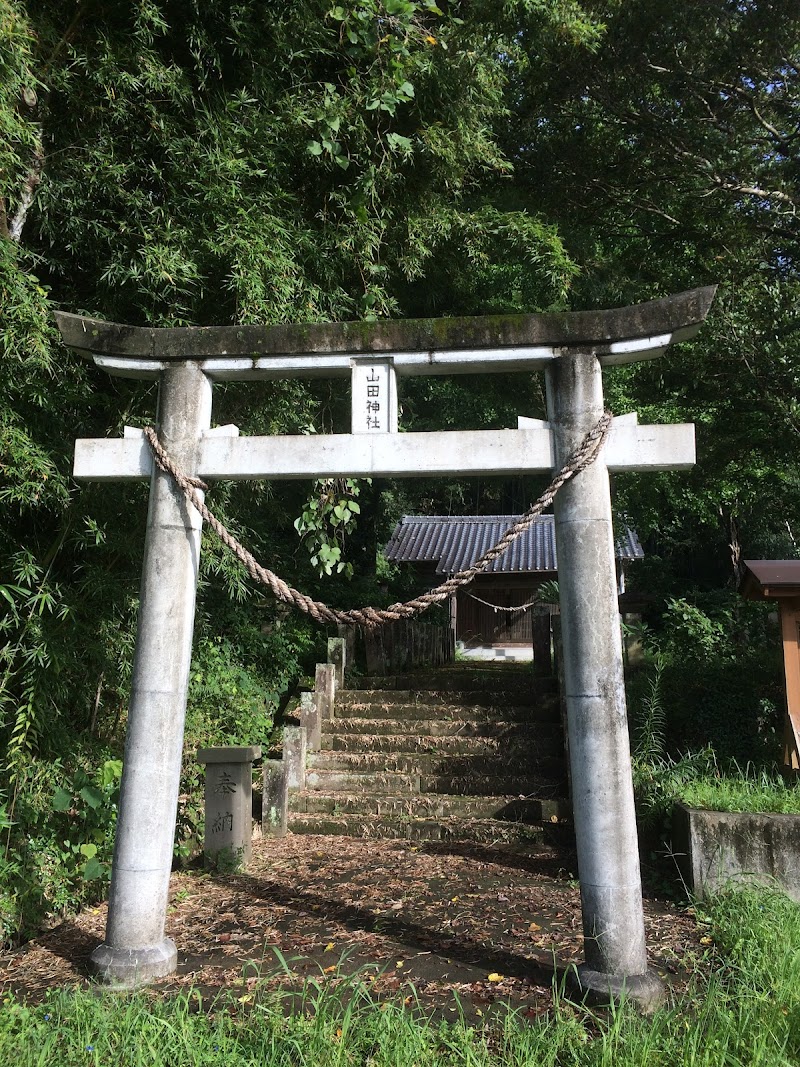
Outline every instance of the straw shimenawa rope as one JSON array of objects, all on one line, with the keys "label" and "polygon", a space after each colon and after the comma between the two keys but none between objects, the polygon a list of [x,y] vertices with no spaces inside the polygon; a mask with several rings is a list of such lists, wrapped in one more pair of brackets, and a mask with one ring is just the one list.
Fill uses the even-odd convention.
[{"label": "straw shimenawa rope", "polygon": [[468,584],[506,550],[552,502],[562,486],[594,462],[608,435],[612,419],[611,411],[605,411],[545,490],[520,519],[511,525],[496,544],[468,568],[453,575],[440,585],[419,597],[381,609],[370,607],[346,610],[336,610],[296,590],[267,568],[262,567],[212,513],[197,491],[209,488],[199,479],[185,475],[170,459],[152,427],[145,428],[144,433],[159,467],[174,480],[187,500],[200,514],[204,520],[243,565],[253,580],[268,587],[276,598],[305,612],[319,623],[375,626],[415,616],[434,604],[446,600],[458,589]]},{"label": "straw shimenawa rope", "polygon": [[536,605],[538,601],[538,594],[536,594],[521,605],[499,605],[488,601],[479,597],[473,593],[469,593],[468,596],[475,601],[485,606],[490,608],[495,612],[518,613],[527,611],[532,607]]}]

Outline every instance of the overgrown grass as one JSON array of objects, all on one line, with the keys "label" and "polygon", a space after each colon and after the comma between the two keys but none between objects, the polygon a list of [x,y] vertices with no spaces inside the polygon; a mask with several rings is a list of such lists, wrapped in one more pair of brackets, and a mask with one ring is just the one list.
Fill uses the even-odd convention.
[{"label": "overgrown grass", "polygon": [[787,782],[780,775],[748,768],[739,772],[727,772],[717,776],[686,781],[682,786],[679,799],[690,806],[728,812],[764,812],[800,814],[800,792],[794,783]]},{"label": "overgrown grass", "polygon": [[306,1067],[524,1067],[582,1067],[696,1064],[709,1066],[786,1067],[800,1060],[800,909],[781,894],[764,890],[731,891],[712,900],[701,918],[716,945],[698,968],[689,994],[647,1019],[626,1004],[610,1013],[593,1014],[558,997],[548,1019],[525,1025],[513,1014],[495,1029],[477,1030],[460,1023],[433,1025],[399,1004],[376,1005],[356,980],[346,998],[314,982],[291,1013],[279,994],[255,994],[204,1005],[193,992],[166,1001],[153,994],[130,997],[75,991],[55,991],[42,1006],[29,1008],[7,998],[0,1014],[0,1062],[26,1067],[84,1067],[88,1064],[121,1067]]},{"label": "overgrown grass", "polygon": [[742,768],[732,760],[720,765],[713,750],[708,747],[676,759],[666,756],[650,760],[634,759],[634,780],[640,821],[645,825],[666,826],[674,802],[681,801],[690,806],[730,812],[746,811],[800,814],[800,789],[795,783],[787,781],[778,773],[748,765]]}]

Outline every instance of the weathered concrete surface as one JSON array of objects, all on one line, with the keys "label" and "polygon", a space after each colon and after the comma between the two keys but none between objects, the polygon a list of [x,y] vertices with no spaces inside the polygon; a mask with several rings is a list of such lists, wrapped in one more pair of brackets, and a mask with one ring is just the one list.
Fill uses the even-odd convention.
[{"label": "weathered concrete surface", "polygon": [[342,689],[344,685],[345,673],[347,669],[347,654],[346,643],[343,638],[328,638],[327,654],[328,656],[328,663],[332,664],[334,668],[334,683],[335,689]]},{"label": "weathered concrete surface", "polygon": [[212,866],[229,867],[247,866],[252,856],[252,775],[253,761],[261,756],[261,746],[227,746],[201,749],[197,754],[197,761],[206,766],[205,785],[205,818],[204,851],[206,862]]},{"label": "weathered concrete surface", "polygon": [[307,746],[307,732],[304,726],[286,726],[283,732],[283,760],[286,766],[286,774],[289,789],[301,789],[305,787],[306,781]]},{"label": "weathered concrete surface", "polygon": [[672,817],[672,849],[687,887],[700,898],[732,882],[752,882],[776,886],[782,889],[794,900],[800,902],[800,816],[787,814],[727,813],[691,808],[683,804],[676,804]]},{"label": "weathered concrete surface", "polygon": [[[257,326],[165,328],[134,327],[56,311],[55,317],[65,343],[82,354],[96,354],[144,360],[170,361],[216,357],[378,353],[430,353],[432,366],[434,352],[463,349],[495,349],[537,346],[578,346],[597,353],[607,362],[626,362],[625,343],[635,339],[683,340],[693,335],[705,319],[716,289],[711,286],[621,309],[525,315],[501,315],[461,318]],[[343,363],[342,372],[350,374],[349,362]],[[461,366],[470,373],[478,368]],[[447,372],[458,369],[456,362]],[[302,373],[302,365],[292,372]]]},{"label": "weathered concrete surface", "polygon": [[315,675],[314,699],[321,722],[332,720],[335,715],[335,667],[332,663],[316,664]]},{"label": "weathered concrete surface", "polygon": [[[164,933],[180,777],[186,699],[194,621],[196,583],[199,560],[201,519],[168,477],[157,471],[152,478],[136,644],[105,944],[93,952],[92,963],[102,978],[119,985],[133,985],[171,972],[176,966],[176,948]],[[159,433],[169,451],[189,474],[196,472],[201,432],[210,425],[211,386],[196,364],[178,363],[164,375],[159,398]]]},{"label": "weathered concrete surface", "polygon": [[[578,972],[584,988],[606,995],[623,982],[631,995],[652,1003],[655,987],[648,974],[636,824],[631,772],[608,474],[602,453],[594,464],[563,486],[554,503],[559,572],[564,681],[575,830],[582,904],[586,963]],[[548,417],[554,429],[558,464],[564,460],[603,411],[602,372],[597,357],[589,354],[563,358],[549,367],[546,374]]]},{"label": "weathered concrete surface", "polygon": [[321,744],[322,720],[313,693],[305,692],[300,695],[300,701],[297,713],[300,724],[306,729],[307,743],[307,751],[312,752],[319,751]]},{"label": "weathered concrete surface", "polygon": [[[422,432],[402,434],[349,434],[251,437],[208,437],[201,443],[198,470],[200,478],[238,480],[265,478],[277,479],[321,477],[418,477],[421,470],[431,475],[488,474],[520,474],[553,469],[554,449],[549,428],[515,430]],[[647,471],[688,469],[696,462],[693,424],[630,426],[613,427],[606,448],[606,461],[609,471]],[[129,437],[121,439],[77,439],[72,473],[79,480],[131,480],[148,478],[153,468],[152,454],[146,440]]]},{"label": "weathered concrete surface", "polygon": [[286,835],[288,819],[288,784],[287,765],[284,760],[264,760],[262,766],[263,779],[262,834],[266,837],[282,837]]}]

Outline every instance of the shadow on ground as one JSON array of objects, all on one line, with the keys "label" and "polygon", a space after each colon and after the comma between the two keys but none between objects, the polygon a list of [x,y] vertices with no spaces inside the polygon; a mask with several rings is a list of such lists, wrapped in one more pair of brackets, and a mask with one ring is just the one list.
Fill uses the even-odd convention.
[{"label": "shadow on ground", "polygon": [[[580,904],[572,855],[547,846],[523,853],[506,846],[389,841],[291,835],[283,840],[258,842],[249,872],[225,876],[198,870],[173,875],[167,930],[179,948],[179,972],[154,987],[167,994],[192,987],[211,999],[224,990],[246,1005],[263,988],[296,993],[308,978],[346,995],[354,981],[367,987],[377,999],[399,997],[433,1015],[477,1021],[507,1005],[532,1018],[550,1009],[553,983],[583,958]],[[105,905],[87,911],[0,959],[0,984],[22,998],[39,1000],[50,987],[88,983],[86,961],[93,947],[104,937]],[[685,980],[684,961],[699,950],[699,933],[692,918],[665,903],[646,901],[646,918],[652,965],[679,989]]]}]

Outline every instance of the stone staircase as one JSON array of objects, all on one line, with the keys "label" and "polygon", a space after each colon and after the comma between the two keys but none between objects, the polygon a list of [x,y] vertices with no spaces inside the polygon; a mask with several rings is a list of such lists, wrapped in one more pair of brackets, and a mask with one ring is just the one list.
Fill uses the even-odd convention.
[{"label": "stone staircase", "polygon": [[562,841],[571,837],[571,817],[566,787],[564,745],[555,682],[532,678],[530,664],[486,664],[473,666],[455,664],[432,671],[363,680],[364,689],[337,691],[334,720],[324,722],[320,751],[308,754],[305,788],[289,794],[289,829],[294,833],[325,834],[421,840],[536,843],[544,839]]}]

